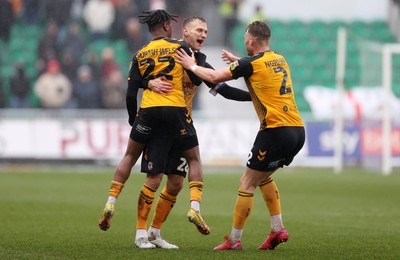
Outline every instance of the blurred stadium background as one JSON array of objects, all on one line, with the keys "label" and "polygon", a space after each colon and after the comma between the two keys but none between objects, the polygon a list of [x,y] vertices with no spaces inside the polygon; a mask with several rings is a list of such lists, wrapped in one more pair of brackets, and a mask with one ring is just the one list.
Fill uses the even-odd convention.
[{"label": "blurred stadium background", "polygon": [[[382,92],[382,47],[388,43],[397,43],[400,39],[400,13],[399,0],[349,0],[304,1],[288,0],[274,1],[248,0],[192,1],[164,0],[152,1],[116,0],[0,0],[0,106],[0,162],[3,166],[28,163],[87,163],[96,165],[115,164],[122,157],[130,128],[124,106],[124,92],[130,59],[136,49],[149,39],[146,26],[138,25],[137,18],[141,11],[163,7],[181,17],[173,35],[180,39],[180,21],[187,16],[202,16],[207,20],[209,32],[203,51],[216,69],[225,66],[220,59],[221,49],[227,49],[240,56],[246,55],[243,43],[243,33],[248,22],[257,19],[267,20],[272,30],[271,48],[285,56],[291,68],[297,103],[306,123],[307,131],[306,145],[294,162],[293,166],[318,167],[335,167],[335,144],[340,141],[340,156],[344,166],[359,166],[367,168],[381,169],[383,159],[382,108],[389,102],[391,111],[390,146],[391,172],[399,171],[400,161],[400,54],[392,56],[391,98],[384,99]],[[198,94],[193,118],[198,132],[203,161],[206,166],[243,166],[258,127],[258,122],[251,103],[238,103],[209,95],[207,86],[202,86]],[[61,99],[51,106],[37,89],[39,78],[54,67],[54,61],[71,84],[59,90],[57,83],[49,83],[54,93],[50,100]],[[338,30],[342,26],[348,34],[346,42],[344,76],[343,81],[337,80],[337,50]],[[339,140],[335,135],[335,113],[338,109],[337,90],[338,81],[344,85],[345,93],[342,135]],[[82,92],[85,72],[91,74],[93,91]],[[111,20],[101,28],[92,29],[90,20],[98,24],[107,19]],[[77,35],[70,35],[70,23],[79,25]],[[245,89],[243,80],[229,82],[234,86]],[[49,32],[54,24],[56,28],[53,36]],[[21,70],[28,83],[23,85]]]}]

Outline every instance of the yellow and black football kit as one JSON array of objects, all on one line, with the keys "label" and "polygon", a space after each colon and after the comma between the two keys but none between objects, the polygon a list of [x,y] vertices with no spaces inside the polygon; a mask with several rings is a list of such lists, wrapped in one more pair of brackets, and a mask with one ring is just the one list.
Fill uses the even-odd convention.
[{"label": "yellow and black football kit", "polygon": [[[158,132],[166,134],[162,147],[158,147],[159,155],[159,162],[152,162],[152,168],[156,171],[163,172],[167,156],[173,145],[178,147],[182,152],[198,145],[197,135],[191,118],[187,111],[182,85],[184,70],[182,66],[174,61],[174,53],[176,49],[182,48],[189,54],[191,54],[187,42],[161,37],[153,40],[136,53],[132,60],[128,80],[127,103],[127,107],[129,115],[129,122],[132,126],[130,138],[135,141],[146,145],[155,135]],[[166,95],[159,94],[149,89],[144,89],[140,108],[136,116],[136,98],[138,89],[141,88],[146,81],[161,76],[165,76],[165,78],[173,84],[173,89]]]},{"label": "yellow and black football kit", "polygon": [[250,168],[263,171],[270,171],[291,163],[294,157],[300,150],[304,144],[305,138],[304,124],[303,123],[295,101],[293,85],[290,73],[290,69],[284,57],[272,51],[266,51],[251,57],[246,57],[231,63],[230,68],[232,78],[236,79],[243,76],[247,86],[256,112],[260,121],[260,129],[255,140],[247,165]]},{"label": "yellow and black football kit", "polygon": [[[166,137],[161,133],[157,133],[156,137],[152,139],[146,147],[142,157],[141,168],[141,172],[152,174],[159,173],[154,168],[152,161],[157,159],[162,153],[159,152],[160,147],[163,147],[163,143],[165,143]],[[186,106],[188,110],[188,113],[191,117],[192,109],[193,99],[197,91],[198,86],[202,83],[202,79],[187,71],[184,71],[183,82],[183,89]],[[178,147],[174,147],[170,153],[167,165],[164,172],[167,175],[171,173],[186,177],[188,166],[186,161]],[[228,99],[239,101],[251,101],[249,92],[234,88],[224,83],[215,91]],[[206,62],[206,55],[200,52],[195,52],[196,63],[201,66],[213,69],[211,65]],[[215,88],[216,84],[205,81],[203,82],[210,88]]]}]

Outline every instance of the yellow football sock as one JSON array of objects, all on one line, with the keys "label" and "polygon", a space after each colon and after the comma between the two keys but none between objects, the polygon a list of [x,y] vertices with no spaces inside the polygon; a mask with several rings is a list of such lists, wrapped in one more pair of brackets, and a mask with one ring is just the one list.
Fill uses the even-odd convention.
[{"label": "yellow football sock", "polygon": [[196,201],[201,202],[202,195],[203,191],[203,182],[197,181],[191,181],[190,183],[189,181],[190,197],[190,201]]},{"label": "yellow football sock", "polygon": [[147,223],[154,199],[154,197],[156,190],[153,189],[145,184],[144,184],[140,192],[139,199],[138,198],[137,217],[137,221],[136,228],[139,229],[147,229]]},{"label": "yellow football sock", "polygon": [[111,196],[117,198],[118,198],[118,197],[124,186],[124,184],[113,180],[111,183],[109,191],[109,196]]},{"label": "yellow football sock", "polygon": [[166,187],[165,186],[159,197],[156,204],[156,209],[153,218],[151,226],[156,228],[161,229],[162,225],[165,221],[173,207],[176,201],[176,199],[177,195],[172,194],[167,191]]},{"label": "yellow football sock", "polygon": [[274,215],[281,214],[281,207],[279,193],[278,189],[274,181],[270,178],[267,179],[263,181],[262,181],[260,185],[259,185],[262,195],[267,206],[270,214],[271,216]]},{"label": "yellow football sock", "polygon": [[234,207],[233,227],[234,227],[238,229],[243,229],[246,223],[247,219],[250,214],[253,207],[254,201],[254,194],[245,191],[239,190],[238,195],[236,202],[235,209]]}]

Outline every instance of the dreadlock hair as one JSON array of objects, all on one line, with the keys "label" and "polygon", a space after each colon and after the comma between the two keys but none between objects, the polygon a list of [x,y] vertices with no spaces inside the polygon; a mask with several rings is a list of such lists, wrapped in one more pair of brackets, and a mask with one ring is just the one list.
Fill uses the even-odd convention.
[{"label": "dreadlock hair", "polygon": [[141,12],[145,15],[140,15],[139,18],[139,22],[143,24],[147,24],[149,28],[149,31],[152,32],[164,24],[164,22],[170,22],[171,20],[178,21],[174,18],[177,18],[178,16],[171,14],[170,15],[167,11],[160,9],[156,10]]}]

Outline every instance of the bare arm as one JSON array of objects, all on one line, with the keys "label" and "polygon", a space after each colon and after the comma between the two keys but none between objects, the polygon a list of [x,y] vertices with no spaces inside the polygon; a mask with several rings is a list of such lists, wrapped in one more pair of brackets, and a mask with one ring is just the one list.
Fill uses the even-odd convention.
[{"label": "bare arm", "polygon": [[206,68],[199,66],[196,65],[194,55],[190,56],[185,52],[179,49],[175,51],[175,60],[179,63],[186,69],[190,69],[198,76],[204,80],[214,83],[222,82],[224,81],[231,80],[232,78],[229,68],[230,67],[220,69],[218,70],[214,70]]},{"label": "bare arm", "polygon": [[240,58],[234,55],[230,52],[225,50],[223,50],[221,54],[221,58],[225,63],[230,64],[230,63],[240,59]]},{"label": "bare arm", "polygon": [[166,76],[162,76],[151,80],[149,80],[148,84],[148,88],[157,93],[164,95],[168,94],[171,90],[173,86],[173,84],[167,81],[165,77]]}]

